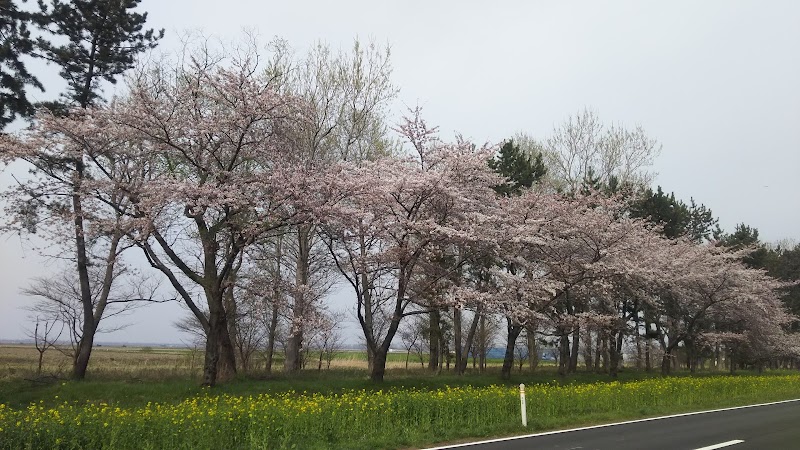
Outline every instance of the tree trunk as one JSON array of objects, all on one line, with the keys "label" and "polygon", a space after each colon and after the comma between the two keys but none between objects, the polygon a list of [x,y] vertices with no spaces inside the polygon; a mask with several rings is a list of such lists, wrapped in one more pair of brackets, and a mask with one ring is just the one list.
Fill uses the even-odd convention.
[{"label": "tree trunk", "polygon": [[637,370],[641,370],[643,365],[643,350],[641,334],[639,331],[638,320],[637,322],[635,335],[636,355],[636,362],[635,366]]},{"label": "tree trunk", "polygon": [[84,175],[84,165],[81,159],[75,161],[76,167],[73,177],[73,184],[72,203],[74,218],[74,230],[76,246],[76,259],[80,290],[83,319],[83,332],[73,370],[73,378],[80,380],[85,378],[92,349],[95,332],[97,328],[94,318],[94,310],[88,272],[89,261],[87,255],[82,206],[82,197],[80,193],[81,186]]},{"label": "tree trunk", "polygon": [[283,281],[283,277],[281,273],[281,266],[283,263],[283,237],[279,235],[275,241],[275,269],[272,274],[272,307],[270,312],[269,323],[267,327],[267,373],[272,373],[272,366],[275,356],[275,341],[278,331],[278,316],[283,295],[281,284]]},{"label": "tree trunk", "polygon": [[218,340],[217,335],[214,331],[215,326],[212,325],[212,330],[207,334],[206,339],[204,364],[203,379],[203,386],[215,386],[217,381],[217,368],[219,360],[220,350],[218,346]]},{"label": "tree trunk", "polygon": [[514,353],[516,341],[523,328],[521,325],[513,325],[511,319],[507,318],[508,325],[507,326],[507,342],[503,365],[501,371],[501,378],[506,380],[510,379],[514,360]]},{"label": "tree trunk", "polygon": [[303,336],[301,330],[295,330],[290,336],[287,341],[284,365],[284,371],[288,373],[296,373],[302,369],[302,364]]},{"label": "tree trunk", "polygon": [[383,382],[385,374],[385,370],[388,353],[388,349],[386,349],[380,348],[376,350],[374,357],[374,361],[372,370],[370,372],[370,377],[371,381],[376,382]]},{"label": "tree trunk", "polygon": [[456,373],[459,374],[461,366],[462,359],[464,359],[464,355],[462,351],[462,310],[454,306],[453,311],[453,331],[454,341],[455,359]]},{"label": "tree trunk", "polygon": [[580,327],[576,327],[572,334],[571,350],[570,357],[570,361],[568,371],[569,373],[573,373],[577,372],[578,360],[580,336]]},{"label": "tree trunk", "polygon": [[41,376],[43,363],[43,357],[44,353],[43,351],[39,351],[38,360],[37,372],[36,373],[37,377]]},{"label": "tree trunk", "polygon": [[277,300],[277,295],[273,302],[268,330],[267,353],[266,369],[267,373],[271,373],[273,364],[275,344],[277,331],[279,306]]},{"label": "tree trunk", "polygon": [[590,330],[586,330],[583,334],[584,348],[584,360],[587,373],[588,372],[592,371],[594,367],[593,348],[592,332]]},{"label": "tree trunk", "polygon": [[218,382],[223,382],[232,379],[236,374],[235,351],[228,330],[228,323],[222,297],[223,293],[216,289],[205,289],[209,306],[209,331],[207,335],[203,382],[204,385],[213,386]]},{"label": "tree trunk", "polygon": [[597,335],[595,340],[594,351],[594,373],[600,373],[600,369],[602,346],[602,342],[603,338],[602,331],[598,330]]},{"label": "tree trunk", "polygon": [[538,366],[539,360],[539,353],[536,338],[535,326],[531,326],[533,327],[528,327],[526,331],[527,347],[529,362],[529,367],[531,372],[535,371]]},{"label": "tree trunk", "polygon": [[622,349],[624,337],[624,332],[620,331],[616,331],[615,333],[611,333],[610,338],[610,362],[609,373],[612,378],[617,378],[620,369],[622,364]]},{"label": "tree trunk", "polygon": [[566,376],[568,371],[571,360],[570,355],[569,335],[563,328],[559,328],[559,352],[558,373],[561,377]]},{"label": "tree trunk", "polygon": [[456,368],[457,374],[462,375],[465,373],[468,360],[469,351],[473,346],[474,341],[480,318],[483,315],[481,306],[479,305],[476,310],[469,328],[464,346],[459,352],[461,356],[460,361],[457,360]]},{"label": "tree trunk", "polygon": [[[249,369],[248,364],[248,359],[245,353],[244,342],[240,342],[241,337],[238,329],[237,316],[237,308],[233,293],[233,288],[226,289],[224,297],[224,306],[226,313],[226,326],[228,330],[228,334],[231,338],[234,349],[239,349],[239,358],[240,368],[243,372],[247,373]],[[236,276],[234,271],[229,278],[231,285],[235,284]]]},{"label": "tree trunk", "polygon": [[488,350],[487,347],[486,322],[486,318],[485,314],[482,314],[480,320],[479,328],[478,359],[479,357],[478,365],[479,371],[482,373],[486,368],[486,358]]},{"label": "tree trunk", "polygon": [[441,341],[440,313],[437,309],[430,312],[429,319],[429,363],[428,370],[432,372],[438,372],[440,365]]},{"label": "tree trunk", "polygon": [[305,317],[309,308],[309,298],[306,292],[309,286],[310,268],[310,257],[312,233],[310,225],[299,225],[297,232],[297,248],[294,301],[292,312],[292,326],[287,344],[284,371],[288,373],[297,373],[302,367],[302,355]]},{"label": "tree trunk", "polygon": [[667,352],[665,352],[662,358],[661,371],[662,376],[666,376],[669,375],[672,364],[671,359],[671,354]]},{"label": "tree trunk", "polygon": [[95,330],[89,329],[84,325],[83,335],[79,343],[73,369],[73,377],[77,380],[83,380],[85,377],[89,361],[93,347],[93,342],[95,334]]}]

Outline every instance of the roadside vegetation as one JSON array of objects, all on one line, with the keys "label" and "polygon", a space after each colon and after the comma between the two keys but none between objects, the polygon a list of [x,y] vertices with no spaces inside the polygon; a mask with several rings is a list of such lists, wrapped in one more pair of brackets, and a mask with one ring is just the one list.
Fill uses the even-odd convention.
[{"label": "roadside vegetation", "polygon": [[[510,379],[501,379],[502,359],[489,359],[483,373],[476,370],[458,376],[454,370],[435,373],[415,367],[405,370],[405,354],[391,354],[384,383],[371,382],[364,357],[358,352],[341,352],[332,369],[243,376],[212,388],[201,387],[202,367],[192,366],[193,350],[181,349],[101,347],[95,355],[98,368],[87,380],[75,381],[60,376],[34,377],[35,349],[23,346],[2,346],[0,350],[0,449],[103,448],[123,449],[314,448],[393,448],[416,447],[454,440],[517,434],[667,414],[790,399],[800,397],[800,375],[796,371],[772,370],[760,374],[745,370],[733,376],[724,371],[676,371],[669,377],[628,367],[620,371],[616,380],[610,382],[607,374],[581,371],[561,377],[554,363],[541,361],[534,372],[528,367],[513,371]],[[526,384],[528,428],[521,427],[519,384]],[[101,365],[125,362],[114,369]]]}]

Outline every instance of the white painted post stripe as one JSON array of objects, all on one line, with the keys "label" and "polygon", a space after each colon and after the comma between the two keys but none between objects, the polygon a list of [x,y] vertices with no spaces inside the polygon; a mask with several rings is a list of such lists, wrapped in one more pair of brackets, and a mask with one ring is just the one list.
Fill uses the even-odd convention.
[{"label": "white painted post stripe", "polygon": [[714,450],[726,447],[733,445],[739,444],[744,442],[744,440],[733,440],[729,441],[713,445],[700,448],[694,450]]}]

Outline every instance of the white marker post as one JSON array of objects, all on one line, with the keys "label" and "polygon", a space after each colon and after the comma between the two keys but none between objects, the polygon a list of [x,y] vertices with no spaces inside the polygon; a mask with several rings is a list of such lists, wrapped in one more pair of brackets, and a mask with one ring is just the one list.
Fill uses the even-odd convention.
[{"label": "white marker post", "polygon": [[519,385],[520,391],[521,414],[522,423],[523,427],[527,427],[527,415],[526,406],[525,391],[525,387],[524,383]]}]

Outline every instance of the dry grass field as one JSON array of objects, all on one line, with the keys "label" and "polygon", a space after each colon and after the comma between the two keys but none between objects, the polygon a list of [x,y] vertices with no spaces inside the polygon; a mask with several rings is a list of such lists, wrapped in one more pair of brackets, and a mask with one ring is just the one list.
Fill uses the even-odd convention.
[{"label": "dry grass field", "polygon": [[[173,348],[135,347],[114,347],[100,346],[93,350],[90,369],[93,378],[112,379],[137,378],[148,379],[158,379],[178,377],[182,378],[199,376],[203,354],[197,350]],[[1,345],[0,350],[0,379],[10,379],[31,378],[36,375],[38,353],[32,345]],[[71,369],[71,357],[54,347],[45,352],[43,360],[42,376],[62,378],[69,377]]]},{"label": "dry grass field", "polygon": [[[99,346],[93,350],[89,369],[90,377],[94,379],[133,379],[152,380],[175,379],[200,379],[204,355],[201,348],[141,347]],[[0,380],[29,379],[36,377],[38,354],[33,345],[11,344],[0,345]],[[67,353],[52,347],[44,353],[42,373],[43,377],[68,378],[71,370],[71,360]],[[366,356],[364,352],[347,350],[337,353],[331,362],[330,369],[339,370],[367,370]],[[406,353],[390,353],[387,365],[388,370],[406,369]],[[253,374],[257,375],[264,371],[265,361],[263,355],[255,355]],[[308,355],[307,370],[318,370],[318,353]],[[413,353],[408,360],[408,368],[413,370],[422,368],[419,359]],[[280,367],[282,361],[278,355],[274,367]],[[490,366],[499,366],[501,361],[490,361]],[[323,370],[327,370],[327,363],[323,360]]]}]

